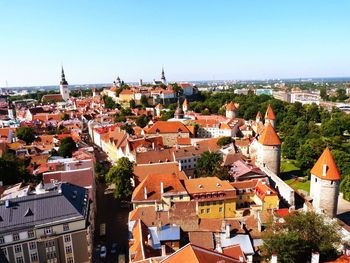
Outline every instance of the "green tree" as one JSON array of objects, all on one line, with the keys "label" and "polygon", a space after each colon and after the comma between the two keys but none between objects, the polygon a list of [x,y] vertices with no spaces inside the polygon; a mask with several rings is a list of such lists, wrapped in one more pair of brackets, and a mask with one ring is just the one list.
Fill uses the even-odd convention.
[{"label": "green tree", "polygon": [[304,174],[309,174],[310,169],[312,168],[326,147],[326,143],[321,139],[309,139],[305,141],[305,143],[301,145],[297,151],[296,158],[300,165],[300,167]]},{"label": "green tree", "polygon": [[136,104],[135,100],[131,99],[133,100],[130,100],[129,105],[131,109],[132,109],[136,108]]},{"label": "green tree", "polygon": [[284,158],[291,159],[295,159],[296,157],[297,149],[299,148],[299,144],[298,139],[293,136],[286,136],[282,144],[282,155]]},{"label": "green tree", "polygon": [[264,244],[262,248],[263,255],[267,258],[270,258],[273,253],[277,253],[279,262],[286,262],[290,263],[299,262],[310,262],[311,255],[313,251],[319,251],[321,261],[329,260],[337,254],[336,247],[340,244],[339,225],[335,222],[325,222],[325,216],[313,212],[294,212],[284,218],[285,223],[275,222],[271,223],[263,235]]},{"label": "green tree", "polygon": [[332,155],[343,178],[350,174],[350,154],[344,151],[337,149],[335,149],[331,151],[332,153]]},{"label": "green tree", "polygon": [[29,172],[27,168],[27,165],[24,160],[17,158],[14,154],[10,153],[6,153],[0,159],[0,181],[2,181],[4,185],[14,184],[20,182],[29,180]]},{"label": "green tree", "polygon": [[144,115],[139,116],[136,120],[136,125],[142,128],[143,128],[147,125],[149,120],[147,116],[143,114]]},{"label": "green tree", "polygon": [[135,132],[133,128],[130,124],[126,123],[125,125],[121,126],[121,129],[126,131],[129,135],[134,135]]},{"label": "green tree", "polygon": [[33,127],[21,127],[17,129],[16,134],[18,138],[24,141],[28,144],[32,143],[35,139],[35,131]]},{"label": "green tree", "polygon": [[61,140],[61,142],[58,151],[59,156],[66,157],[72,157],[72,153],[76,150],[77,150],[77,147],[75,141],[71,138],[73,137],[66,137]]},{"label": "green tree", "polygon": [[232,137],[226,136],[228,137],[224,137],[220,138],[217,142],[217,145],[221,147],[229,144],[233,142],[234,140],[233,141]]},{"label": "green tree", "polygon": [[65,113],[64,113],[61,118],[63,120],[69,120],[70,118],[69,114]]},{"label": "green tree", "polygon": [[148,100],[146,96],[144,95],[142,95],[140,101],[142,105],[146,107],[147,105],[148,107]]},{"label": "green tree", "polygon": [[133,176],[133,163],[129,161],[129,159],[125,157],[121,157],[117,162],[108,172],[106,176],[106,179],[107,183],[116,185],[115,186],[114,195],[116,199],[129,199],[132,193],[132,189],[131,180]]},{"label": "green tree", "polygon": [[344,179],[342,180],[340,186],[340,190],[343,194],[343,198],[348,201],[350,201],[350,175],[348,175],[342,178]]},{"label": "green tree", "polygon": [[213,177],[211,176],[223,177],[224,170],[223,169],[221,165],[223,159],[220,153],[206,151],[201,154],[201,155],[197,162],[196,169],[195,173],[197,177]]},{"label": "green tree", "polygon": [[103,96],[103,100],[105,105],[105,108],[110,109],[115,109],[117,106],[114,100],[108,96],[104,95],[106,96]]},{"label": "green tree", "polygon": [[328,98],[327,91],[326,87],[321,87],[320,90],[320,97],[325,101],[327,101]]}]

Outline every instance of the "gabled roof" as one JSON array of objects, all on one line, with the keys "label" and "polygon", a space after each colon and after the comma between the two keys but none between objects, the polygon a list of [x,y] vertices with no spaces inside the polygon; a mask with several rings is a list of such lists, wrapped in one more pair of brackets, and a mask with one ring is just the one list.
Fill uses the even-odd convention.
[{"label": "gabled roof", "polygon": [[279,137],[270,123],[268,123],[259,139],[259,143],[263,145],[273,146],[274,145],[281,145],[281,141],[280,141]]},{"label": "gabled roof", "polygon": [[163,187],[164,195],[174,194],[176,195],[180,194],[187,195],[187,191],[181,183],[178,174],[151,174],[146,177],[135,189],[132,195],[132,202],[143,202],[160,201],[162,197],[161,188],[161,183],[163,183]]},{"label": "gabled roof", "polygon": [[314,166],[311,170],[311,174],[312,174],[322,179],[327,180],[340,180],[341,178],[340,173],[333,157],[328,147],[327,147],[317,161]]},{"label": "gabled roof", "polygon": [[269,104],[265,115],[265,119],[275,120],[276,118],[272,108],[270,104]]},{"label": "gabled roof", "polygon": [[177,121],[170,122],[164,121],[157,121],[156,123],[152,125],[153,126],[148,129],[144,129],[146,133],[150,134],[154,134],[158,132],[161,133],[179,133],[177,132],[186,133],[190,133],[190,132],[186,126],[182,123]]},{"label": "gabled roof", "polygon": [[176,263],[180,262],[193,263],[211,263],[215,262],[226,263],[238,263],[239,261],[229,256],[207,249],[189,243],[185,246],[175,252],[161,261],[161,263]]},{"label": "gabled roof", "polygon": [[197,194],[215,192],[223,192],[228,191],[233,192],[233,197],[235,194],[235,190],[234,188],[228,181],[222,180],[216,177],[201,177],[203,178],[189,179],[184,181],[185,186],[187,191],[191,194]]}]

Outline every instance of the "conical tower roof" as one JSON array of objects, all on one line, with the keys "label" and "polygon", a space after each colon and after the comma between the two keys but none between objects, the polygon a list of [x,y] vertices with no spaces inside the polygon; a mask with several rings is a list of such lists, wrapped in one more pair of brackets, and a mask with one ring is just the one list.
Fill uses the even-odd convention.
[{"label": "conical tower roof", "polygon": [[263,145],[272,146],[281,145],[281,141],[280,141],[279,137],[270,123],[268,123],[264,130],[259,139],[259,143]]},{"label": "conical tower roof", "polygon": [[229,111],[233,111],[237,109],[233,102],[232,101],[226,105],[226,110]]},{"label": "conical tower roof", "polygon": [[265,115],[265,119],[275,120],[276,118],[276,117],[270,104],[269,104]]},{"label": "conical tower roof", "polygon": [[333,157],[328,147],[327,147],[317,161],[314,166],[311,170],[311,174],[312,174],[322,179],[329,180],[340,180],[341,178],[340,173]]},{"label": "conical tower roof", "polygon": [[259,110],[256,116],[256,118],[257,118],[261,119],[262,117],[261,113],[260,112]]}]

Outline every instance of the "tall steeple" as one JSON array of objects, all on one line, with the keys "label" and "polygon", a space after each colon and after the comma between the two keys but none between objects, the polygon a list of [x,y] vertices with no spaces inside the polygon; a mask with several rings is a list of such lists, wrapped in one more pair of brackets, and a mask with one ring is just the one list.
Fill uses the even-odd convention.
[{"label": "tall steeple", "polygon": [[162,67],[161,78],[162,83],[165,84],[166,82],[165,74],[164,71],[164,67]]},{"label": "tall steeple", "polygon": [[64,71],[63,66],[62,64],[61,74],[61,78],[60,85],[68,85],[68,83],[65,78],[65,74]]},{"label": "tall steeple", "polygon": [[68,83],[66,79],[65,80],[65,75],[64,70],[62,65],[61,74],[60,89],[60,93],[64,101],[66,101],[69,99],[69,95],[70,91],[69,93]]}]

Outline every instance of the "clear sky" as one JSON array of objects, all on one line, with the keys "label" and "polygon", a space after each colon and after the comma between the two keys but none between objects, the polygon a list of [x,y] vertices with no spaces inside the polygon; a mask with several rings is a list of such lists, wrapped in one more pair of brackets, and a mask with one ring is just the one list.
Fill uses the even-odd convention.
[{"label": "clear sky", "polygon": [[88,83],[110,83],[119,75],[126,81],[137,81],[140,77],[146,81],[160,78],[160,70],[164,64],[167,80],[236,79],[292,78],[350,76],[350,1],[346,0],[221,0],[109,0],[97,1],[79,0],[35,0],[31,1],[15,0],[0,0],[0,86],[4,86],[7,80],[9,86],[49,85],[58,84],[60,76],[60,67],[63,62],[69,84]]}]

